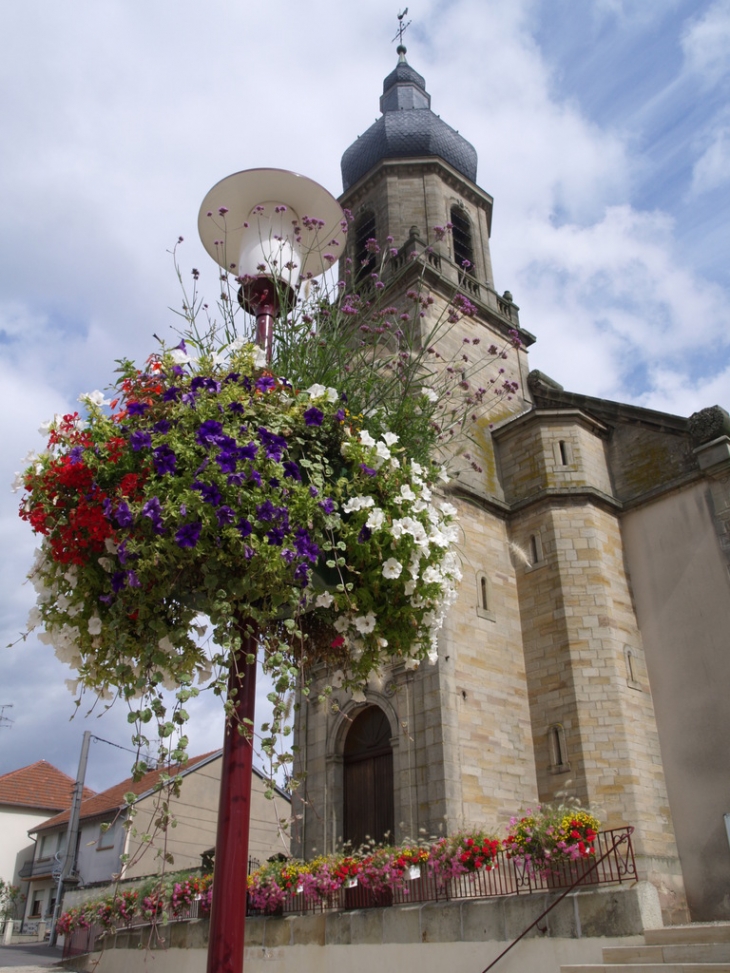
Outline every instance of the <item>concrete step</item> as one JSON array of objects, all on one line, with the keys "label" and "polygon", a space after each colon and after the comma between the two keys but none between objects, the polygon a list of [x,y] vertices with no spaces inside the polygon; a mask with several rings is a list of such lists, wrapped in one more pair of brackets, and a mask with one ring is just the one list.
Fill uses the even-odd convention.
[{"label": "concrete step", "polygon": [[647,945],[660,945],[682,943],[730,943],[730,923],[726,922],[704,924],[694,923],[690,925],[665,927],[660,929],[645,930],[644,938]]},{"label": "concrete step", "polygon": [[609,963],[592,965],[567,965],[561,966],[561,973],[730,973],[730,963],[639,963],[613,964]]},{"label": "concrete step", "polygon": [[720,943],[679,943],[664,945],[654,945],[615,947],[605,947],[602,952],[603,963],[620,964],[702,963],[730,963],[730,943],[718,942]]}]

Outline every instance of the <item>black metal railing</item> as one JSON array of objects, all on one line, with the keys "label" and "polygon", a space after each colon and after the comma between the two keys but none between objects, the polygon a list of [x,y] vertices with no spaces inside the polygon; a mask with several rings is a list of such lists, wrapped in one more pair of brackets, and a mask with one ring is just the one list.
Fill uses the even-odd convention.
[{"label": "black metal railing", "polygon": [[[463,874],[440,884],[426,866],[421,866],[419,877],[406,881],[402,887],[375,890],[359,884],[349,888],[342,888],[326,897],[306,896],[302,893],[286,896],[281,914],[288,915],[383,907],[431,902],[468,900],[541,893],[559,890],[563,892],[522,935],[534,926],[566,895],[575,888],[632,882],[638,879],[631,837],[632,826],[601,832],[597,836],[595,857],[573,861],[553,863],[549,868],[537,872],[502,852],[498,853],[496,867]],[[94,951],[96,941],[108,931],[96,923],[88,927],[76,930],[64,938],[63,959]],[[184,922],[207,917],[207,911],[200,911],[200,901],[193,901],[190,905],[169,916],[170,922]],[[118,932],[151,925],[150,919],[136,916],[128,926],[117,928]],[[260,917],[263,913],[248,906],[247,915]],[[506,952],[520,940],[521,935],[510,946]]]}]

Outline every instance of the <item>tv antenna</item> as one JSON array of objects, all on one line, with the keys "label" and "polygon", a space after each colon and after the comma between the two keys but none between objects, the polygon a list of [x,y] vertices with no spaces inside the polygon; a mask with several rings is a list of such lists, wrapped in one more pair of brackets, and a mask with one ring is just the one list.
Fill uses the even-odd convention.
[{"label": "tv antenna", "polygon": [[13,707],[14,704],[0,704],[0,728],[10,728],[15,721],[9,717],[5,716],[5,710]]},{"label": "tv antenna", "polygon": [[404,7],[406,8],[396,16],[399,22],[399,26],[397,32],[392,41],[399,40],[399,46],[403,46],[403,34],[413,21],[408,21],[407,23],[403,23],[404,19],[408,12],[408,7]]}]

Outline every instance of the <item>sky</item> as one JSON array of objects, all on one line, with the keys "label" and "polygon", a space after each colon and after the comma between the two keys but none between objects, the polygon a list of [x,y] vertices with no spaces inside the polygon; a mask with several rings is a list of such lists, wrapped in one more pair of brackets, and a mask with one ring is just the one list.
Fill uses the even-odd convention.
[{"label": "sky", "polygon": [[[36,543],[9,486],[29,450],[44,447],[37,427],[55,413],[75,410],[79,393],[107,387],[118,358],[144,359],[155,347],[153,333],[172,340],[181,298],[169,252],[177,240],[183,273],[200,268],[202,289],[215,299],[217,270],[197,239],[197,211],[210,186],[234,171],[268,165],[303,173],[340,195],[340,155],[377,117],[383,79],[396,64],[396,7],[382,0],[361,4],[327,0],[210,0],[144,0],[26,1],[5,6],[0,44],[0,424],[0,551],[0,774],[44,758],[74,776],[84,729],[107,742],[92,745],[86,782],[98,791],[128,776],[130,732],[122,706],[76,712],[64,680],[74,677],[34,635],[17,644],[35,596],[25,580]],[[495,287],[513,293],[523,326],[537,337],[529,362],[571,390],[683,415],[717,403],[730,408],[730,99],[730,0],[413,0],[405,19],[408,62],[425,77],[433,110],[474,144],[479,156],[477,183],[495,198],[492,243]],[[190,753],[219,748],[224,728],[219,701],[202,697],[191,708]]]}]

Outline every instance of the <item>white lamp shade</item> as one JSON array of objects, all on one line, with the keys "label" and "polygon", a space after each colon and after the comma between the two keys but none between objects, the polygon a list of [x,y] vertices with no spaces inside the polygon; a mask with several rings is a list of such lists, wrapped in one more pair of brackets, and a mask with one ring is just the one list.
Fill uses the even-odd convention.
[{"label": "white lamp shade", "polygon": [[294,286],[302,275],[319,276],[340,257],[345,241],[344,214],[336,199],[320,185],[304,176],[280,169],[251,169],[224,178],[208,192],[201,206],[198,222],[200,237],[208,253],[224,269],[238,276],[276,275]]}]

